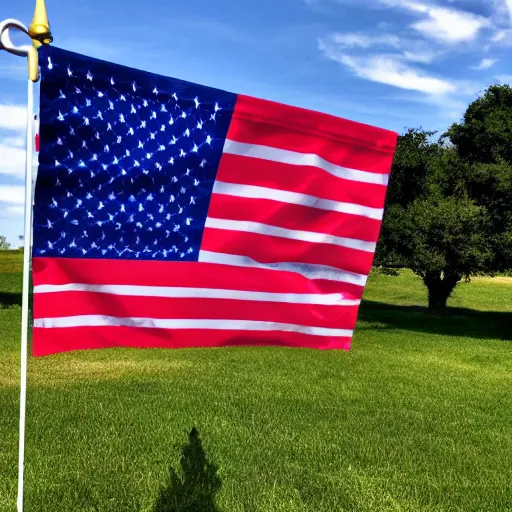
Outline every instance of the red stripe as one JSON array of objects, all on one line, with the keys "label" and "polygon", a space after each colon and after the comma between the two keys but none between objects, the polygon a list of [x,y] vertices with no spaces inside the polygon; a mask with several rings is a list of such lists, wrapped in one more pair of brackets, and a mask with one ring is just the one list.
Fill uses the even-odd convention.
[{"label": "red stripe", "polygon": [[358,306],[332,306],[282,303],[223,299],[146,297],[123,296],[89,292],[61,292],[55,293],[34,294],[34,318],[45,318],[82,315],[105,315],[119,317],[134,317],[168,319],[213,319],[266,321],[284,323],[353,330],[355,326]]},{"label": "red stripe", "polygon": [[201,248],[207,251],[247,256],[259,262],[267,263],[284,262],[304,263],[325,265],[355,273],[366,274],[370,271],[375,254],[338,246],[293,240],[265,235],[234,231],[206,228],[204,232]]},{"label": "red stripe", "polygon": [[219,194],[213,194],[210,205],[208,216],[212,218],[257,222],[285,228],[331,234],[337,236],[362,240],[372,242],[377,242],[381,226],[381,221],[343,213],[321,210],[305,206],[283,203],[271,200],[244,198]]},{"label": "red stripe", "polygon": [[216,180],[227,182],[254,185],[306,194],[336,201],[358,204],[375,208],[383,208],[386,194],[386,186],[359,182],[341,179],[319,168],[293,165],[230,154],[223,154]]},{"label": "red stripe", "polygon": [[276,345],[327,350],[332,349],[338,349],[349,350],[351,338],[314,336],[300,333],[277,332],[263,332],[200,330],[178,330],[152,329],[129,327],[76,327],[51,329],[39,328],[33,328],[33,355],[37,357],[68,351],[120,347],[149,348],[183,348],[204,347]]},{"label": "red stripe", "polygon": [[304,109],[242,95],[238,95],[235,109],[228,133],[228,139],[240,142],[263,145],[304,153],[313,153],[336,165],[377,173],[389,174],[397,139],[397,133],[333,116]]},{"label": "red stripe", "polygon": [[83,259],[34,257],[33,262],[33,285],[50,284],[82,283],[95,284],[128,284],[137,285],[212,288],[283,293],[341,293],[345,299],[361,298],[363,288],[343,283],[320,280],[312,281],[296,273],[252,268],[246,268],[206,263],[122,260],[110,259]]}]

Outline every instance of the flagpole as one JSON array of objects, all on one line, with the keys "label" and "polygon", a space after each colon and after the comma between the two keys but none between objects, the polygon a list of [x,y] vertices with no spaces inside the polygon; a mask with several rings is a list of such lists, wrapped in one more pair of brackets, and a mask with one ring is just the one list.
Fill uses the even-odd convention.
[{"label": "flagpole", "polygon": [[27,378],[28,340],[29,321],[30,265],[32,230],[32,167],[34,138],[33,133],[33,83],[29,78],[28,84],[27,119],[26,158],[25,189],[25,208],[24,245],[23,276],[22,306],[21,337],[20,402],[19,435],[18,493],[17,504],[18,512],[23,512],[24,469],[25,428],[26,410]]},{"label": "flagpole", "polygon": [[[25,200],[24,239],[23,276],[22,301],[21,337],[20,393],[18,476],[17,511],[23,512],[24,498],[25,427],[26,423],[27,369],[28,351],[28,341],[30,314],[29,307],[32,230],[32,219],[33,197],[32,176],[34,152],[34,83],[39,79],[39,68],[37,48],[43,44],[49,44],[52,39],[44,0],[37,0],[33,19],[29,28],[17,20],[8,19],[0,23],[0,48],[15,55],[26,57],[28,65],[26,131]],[[33,40],[31,45],[14,45],[10,37],[10,30],[18,30],[29,36]]]}]

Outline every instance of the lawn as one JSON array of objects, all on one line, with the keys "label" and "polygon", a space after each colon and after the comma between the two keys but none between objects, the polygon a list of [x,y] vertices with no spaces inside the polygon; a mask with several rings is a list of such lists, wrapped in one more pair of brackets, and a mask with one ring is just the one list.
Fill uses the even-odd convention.
[{"label": "lawn", "polygon": [[[29,360],[26,454],[26,511],[76,512],[97,511],[125,512],[194,510],[228,512],[439,511],[512,512],[512,279],[476,280],[458,286],[448,315],[434,316],[424,312],[425,294],[419,280],[407,271],[399,277],[373,275],[368,285],[352,350],[348,353],[276,348],[235,348],[180,350],[144,350],[116,349],[65,354]],[[21,256],[0,255],[0,373],[0,512],[15,511],[17,445]],[[216,485],[212,468],[203,489],[213,495],[220,483],[215,508],[192,509],[172,507],[171,502],[182,499],[187,489],[170,480],[169,471],[177,468],[191,428],[197,427],[207,459],[218,467]],[[189,466],[199,459],[199,447],[184,452]]]}]

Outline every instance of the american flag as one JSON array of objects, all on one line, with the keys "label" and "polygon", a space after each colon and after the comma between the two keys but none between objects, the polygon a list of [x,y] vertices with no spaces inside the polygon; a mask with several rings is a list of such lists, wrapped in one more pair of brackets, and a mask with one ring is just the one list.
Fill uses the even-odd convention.
[{"label": "american flag", "polygon": [[121,346],[166,348],[247,345],[279,345],[325,349],[349,349],[360,303],[372,262],[381,224],[389,174],[397,138],[396,133],[324,114],[211,88],[102,61],[53,47],[40,49],[42,79],[40,87],[40,148],[34,207],[33,275],[34,289],[33,353],[37,356],[72,350]]}]

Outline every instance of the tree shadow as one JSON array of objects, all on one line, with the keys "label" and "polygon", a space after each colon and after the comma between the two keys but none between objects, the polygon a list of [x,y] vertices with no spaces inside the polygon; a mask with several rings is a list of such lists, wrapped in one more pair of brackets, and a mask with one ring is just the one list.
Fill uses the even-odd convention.
[{"label": "tree shadow", "polygon": [[22,296],[20,293],[6,292],[0,292],[0,309],[3,307],[22,306]]},{"label": "tree shadow", "polygon": [[219,512],[215,500],[216,493],[220,490],[222,483],[217,473],[217,466],[208,461],[197,429],[193,428],[189,434],[189,442],[182,447],[182,456],[180,461],[181,475],[179,475],[171,465],[169,479],[167,485],[161,490],[152,512]]},{"label": "tree shadow", "polygon": [[392,305],[375,301],[363,300],[358,319],[369,323],[370,325],[358,328],[362,330],[372,330],[396,328],[400,329],[439,335],[460,336],[478,339],[485,339],[512,340],[512,312],[484,312],[463,308],[448,308],[444,314],[436,314],[429,311],[426,307],[414,306]]}]

